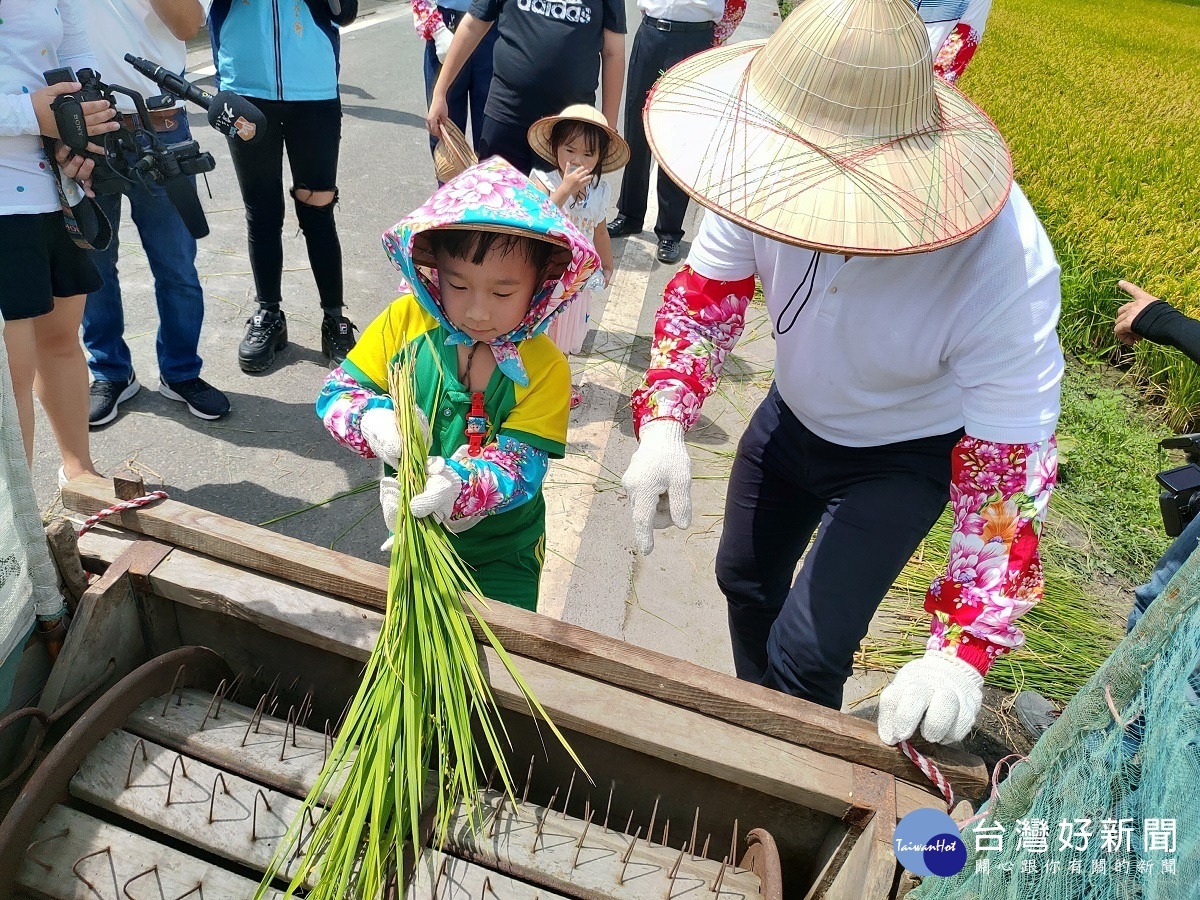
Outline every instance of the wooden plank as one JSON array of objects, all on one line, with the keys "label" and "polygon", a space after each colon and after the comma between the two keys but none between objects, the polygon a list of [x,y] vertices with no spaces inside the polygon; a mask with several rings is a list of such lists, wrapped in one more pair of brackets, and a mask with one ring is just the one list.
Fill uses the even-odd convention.
[{"label": "wooden plank", "polygon": [[[498,602],[479,612],[510,652],[547,662],[833,756],[890,773],[926,790],[927,779],[898,749],[883,744],[870,723],[670,657]],[[279,577],[380,610],[386,607],[387,568],[171,501],[120,514],[123,526],[214,557]],[[965,751],[913,742],[936,763],[958,792],[973,797],[984,792],[989,781],[983,761]],[[88,514],[113,502],[111,488],[101,479],[89,475],[75,480],[63,492],[65,506]]]},{"label": "wooden plank", "polygon": [[492,900],[496,898],[503,900],[565,900],[564,896],[510,877],[502,873],[492,871],[467,861],[426,848],[416,867],[414,876],[405,893],[406,900]]},{"label": "wooden plank", "polygon": [[[18,885],[34,897],[58,900],[124,900],[128,897],[179,897],[201,884],[204,898],[247,898],[253,895],[257,884],[211,862],[202,860],[142,836],[64,806],[55,806],[39,826],[17,877]],[[129,886],[130,894],[123,891],[130,880],[155,868],[157,873],[151,873]],[[91,857],[80,862],[77,870],[93,884],[94,889],[71,870],[82,857]],[[276,890],[267,893],[272,900],[281,896]]]},{"label": "wooden plank", "polygon": [[61,516],[55,516],[45,529],[52,558],[65,586],[66,597],[70,610],[74,614],[79,602],[88,586],[88,577],[81,563],[77,537],[74,525]]},{"label": "wooden plank", "polygon": [[[190,845],[261,872],[269,865],[277,846],[301,810],[301,802],[293,798],[126,732],[114,731],[92,750],[70,782],[71,795]],[[293,857],[283,874],[289,876],[298,860]]]}]

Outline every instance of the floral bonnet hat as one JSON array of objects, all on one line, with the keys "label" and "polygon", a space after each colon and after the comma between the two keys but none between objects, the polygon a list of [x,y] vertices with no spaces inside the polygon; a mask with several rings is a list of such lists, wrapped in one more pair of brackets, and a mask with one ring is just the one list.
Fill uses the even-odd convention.
[{"label": "floral bonnet hat", "polygon": [[528,385],[529,381],[515,344],[543,333],[555,315],[563,310],[601,264],[593,244],[523,174],[499,157],[493,157],[471,167],[439,188],[425,204],[385,232],[382,239],[385,251],[403,275],[421,306],[449,332],[448,344],[472,344],[474,340],[451,324],[442,308],[433,256],[425,236],[433,229],[458,229],[503,232],[546,241],[560,248],[552,265],[551,276],[534,295],[527,315],[515,329],[488,342],[502,372],[518,384]]}]

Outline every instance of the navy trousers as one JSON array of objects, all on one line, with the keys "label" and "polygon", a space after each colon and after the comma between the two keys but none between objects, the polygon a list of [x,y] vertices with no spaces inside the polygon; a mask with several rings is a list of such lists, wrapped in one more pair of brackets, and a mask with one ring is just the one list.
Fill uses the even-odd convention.
[{"label": "navy trousers", "polygon": [[852,672],[852,660],[883,597],[946,506],[949,496],[951,453],[962,432],[867,448],[843,447],[816,436],[791,413],[773,385],[741,439],[729,483],[722,536],[716,560],[717,581],[726,598],[734,659],[738,677],[835,709],[841,708],[844,683]]}]

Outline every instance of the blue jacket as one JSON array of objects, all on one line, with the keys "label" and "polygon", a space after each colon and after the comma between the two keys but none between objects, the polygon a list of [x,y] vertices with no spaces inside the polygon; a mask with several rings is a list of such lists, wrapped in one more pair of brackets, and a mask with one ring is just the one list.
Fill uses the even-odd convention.
[{"label": "blue jacket", "polygon": [[334,18],[327,0],[213,0],[209,16],[209,32],[220,89],[259,99],[299,101],[328,100],[338,98],[339,50],[338,26],[349,24],[357,14],[357,0],[340,0],[340,15]]}]

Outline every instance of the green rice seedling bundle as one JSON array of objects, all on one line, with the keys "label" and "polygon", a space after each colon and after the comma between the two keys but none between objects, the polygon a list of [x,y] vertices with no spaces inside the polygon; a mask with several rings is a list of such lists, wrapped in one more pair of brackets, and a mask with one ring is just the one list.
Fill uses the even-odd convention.
[{"label": "green rice seedling bundle", "polygon": [[[309,883],[308,900],[373,900],[382,896],[392,879],[402,879],[404,845],[421,841],[421,820],[428,803],[433,802],[432,844],[441,847],[459,805],[477,822],[479,773],[493,766],[500,785],[511,797],[513,784],[504,753],[507,738],[495,699],[484,675],[463,596],[481,596],[473,577],[456,554],[442,525],[430,518],[416,518],[409,513],[409,500],[424,488],[428,438],[413,401],[411,364],[393,364],[390,386],[404,449],[397,474],[401,498],[390,562],[387,609],[380,635],[324,768],[279,847],[255,897],[261,897],[301,849],[286,897]],[[482,617],[477,624],[536,714],[542,718],[581,768],[577,757],[549,718]]]}]

